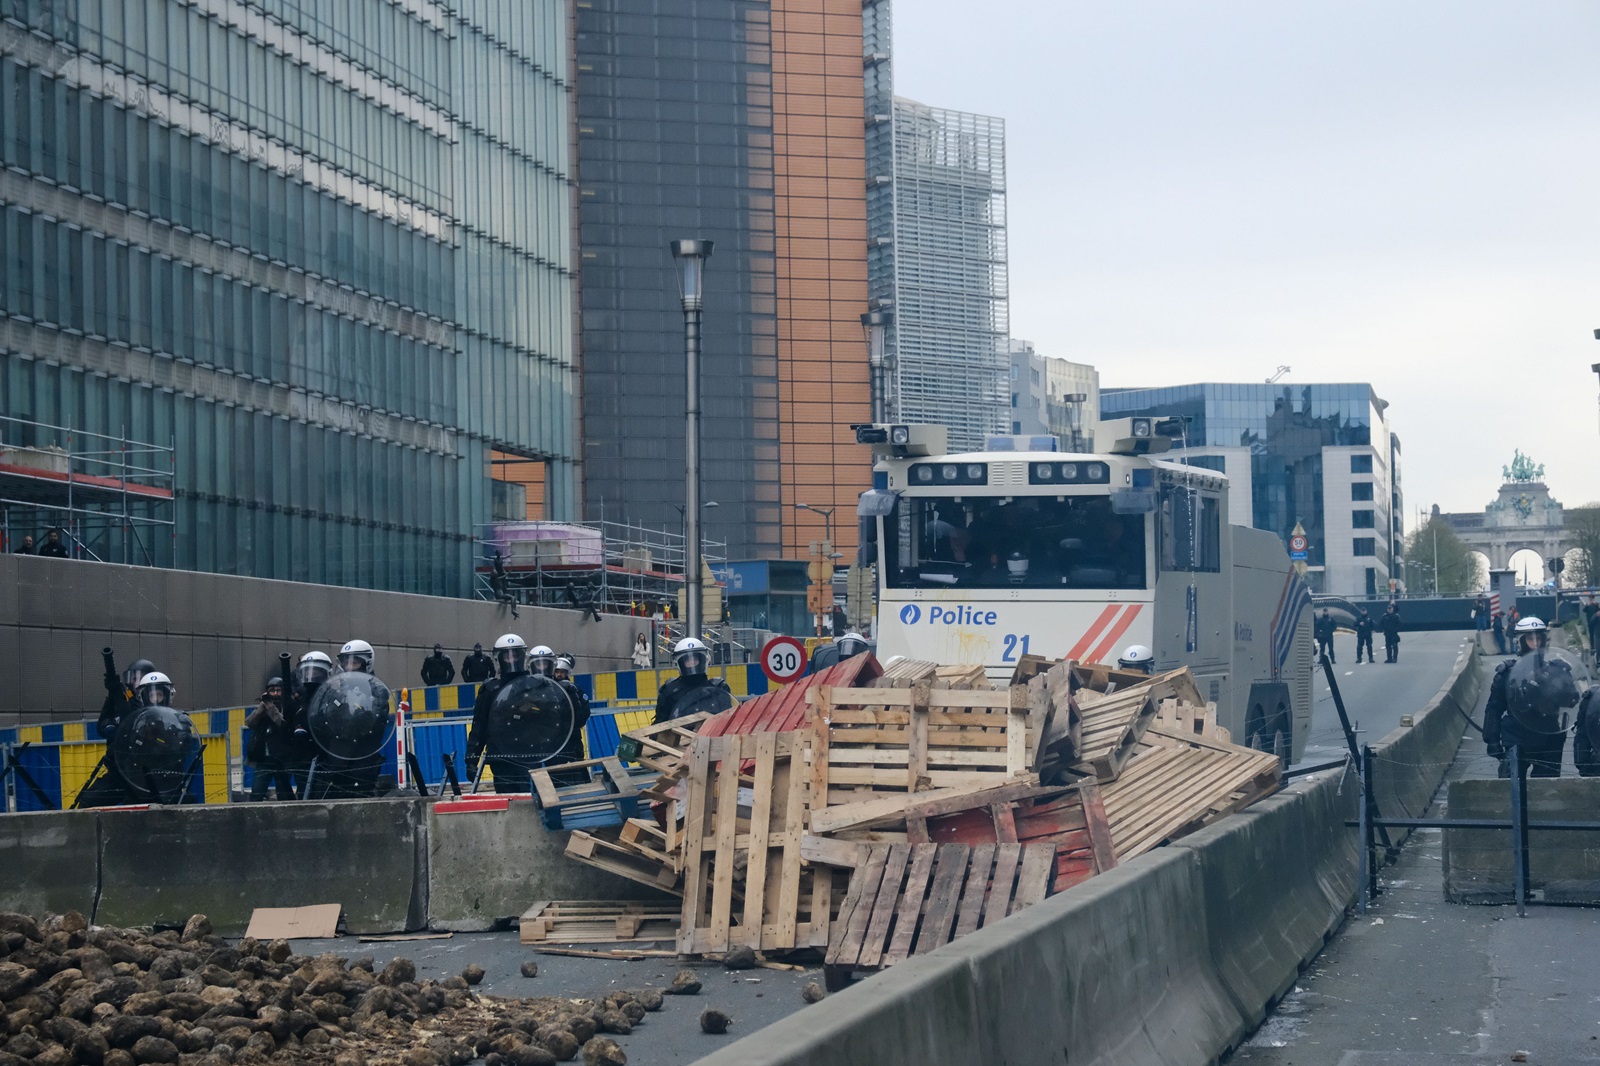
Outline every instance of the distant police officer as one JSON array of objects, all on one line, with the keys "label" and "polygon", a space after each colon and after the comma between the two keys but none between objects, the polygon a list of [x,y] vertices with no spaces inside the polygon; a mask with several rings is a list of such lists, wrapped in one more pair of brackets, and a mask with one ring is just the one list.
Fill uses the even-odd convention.
[{"label": "distant police officer", "polygon": [[[504,634],[495,642],[495,660],[499,675],[480,686],[468,740],[468,760],[475,765],[486,756],[498,793],[526,793],[531,789],[530,770],[582,759],[581,724],[578,720],[580,692],[553,679],[555,654],[545,645],[530,649],[518,634]],[[554,784],[582,783],[588,776],[581,770],[551,776]],[[580,707],[585,720],[588,707],[586,699]],[[578,755],[570,756],[575,739]]]},{"label": "distant police officer", "polygon": [[842,661],[864,653],[869,649],[869,642],[859,633],[851,630],[838,639],[838,660]]},{"label": "distant police officer", "polygon": [[106,695],[96,725],[97,732],[108,744],[106,756],[97,768],[100,772],[93,776],[74,802],[76,809],[116,805],[134,802],[134,796],[110,754],[110,744],[121,725],[140,709],[139,682],[144,676],[155,672],[154,664],[147,659],[137,659],[126,667],[120,677],[115,673],[109,647],[104,653],[107,670],[105,680]]},{"label": "distant police officer", "polygon": [[[1511,772],[1538,777],[1559,777],[1566,730],[1563,709],[1578,702],[1577,687],[1569,666],[1563,660],[1546,657],[1548,634],[1544,621],[1530,615],[1519,620],[1514,630],[1517,658],[1502,662],[1494,673],[1485,710],[1483,733],[1488,754],[1501,760],[1500,776],[1508,777]],[[1510,767],[1506,752],[1514,746],[1519,751],[1518,766]]]},{"label": "distant police officer", "polygon": [[1126,670],[1141,672],[1145,674],[1153,674],[1155,663],[1153,652],[1147,646],[1136,644],[1127,647],[1118,660],[1118,668]]},{"label": "distant police officer", "polygon": [[[659,724],[715,707],[719,702],[722,709],[732,705],[733,699],[723,679],[709,677],[706,672],[709,659],[707,646],[696,638],[688,637],[679,641],[674,648],[674,656],[680,675],[660,688],[654,723]],[[717,699],[725,695],[725,700]]]},{"label": "distant police officer", "polygon": [[1336,662],[1333,642],[1336,625],[1325,607],[1322,612],[1316,619],[1314,627],[1314,635],[1321,654],[1326,656],[1330,662]]},{"label": "distant police officer", "polygon": [[[550,761],[550,765],[581,761],[585,756],[583,744],[584,729],[590,716],[590,705],[588,697],[571,679],[576,659],[569,653],[555,656],[551,675],[564,690],[572,707],[574,718],[573,733],[566,746]],[[572,773],[552,775],[552,780],[557,784],[582,783],[587,777],[586,770]]]},{"label": "distant police officer", "polygon": [[461,680],[465,683],[479,684],[492,678],[495,672],[494,662],[489,655],[485,654],[481,643],[475,643],[472,654],[464,660],[461,670]]},{"label": "distant police officer", "polygon": [[444,654],[440,644],[435,644],[431,655],[425,659],[421,668],[421,677],[426,686],[439,686],[448,684],[455,678],[455,669],[452,660]]},{"label": "distant police officer", "polygon": [[276,676],[269,678],[255,708],[245,721],[245,727],[251,731],[246,754],[254,769],[251,797],[252,801],[265,801],[270,786],[275,786],[278,800],[296,799],[289,766],[292,755],[292,728],[287,711],[288,704],[284,679]]},{"label": "distant police officer", "polygon": [[1379,627],[1385,636],[1386,663],[1397,663],[1400,641],[1400,633],[1401,619],[1395,604],[1390,602],[1379,622]]},{"label": "distant police officer", "polygon": [[1368,664],[1375,662],[1375,657],[1373,651],[1373,639],[1374,623],[1366,608],[1360,608],[1355,621],[1355,629],[1357,640],[1357,663],[1361,663],[1364,650]]},{"label": "distant police officer", "polygon": [[506,633],[494,642],[494,659],[497,675],[482,684],[477,693],[468,739],[467,755],[469,767],[475,767],[487,753],[489,766],[494,775],[496,792],[528,792],[530,787],[527,778],[527,766],[494,757],[501,754],[520,756],[520,752],[501,752],[491,736],[490,711],[499,692],[515,679],[528,674],[528,647],[520,634]]},{"label": "distant police officer", "polygon": [[313,741],[314,768],[308,773],[308,799],[323,799],[373,797],[379,794],[378,780],[384,760],[382,745],[392,723],[391,695],[386,685],[374,676],[375,654],[369,642],[358,638],[345,643],[338,654],[339,671],[320,684],[307,704],[306,728]]}]

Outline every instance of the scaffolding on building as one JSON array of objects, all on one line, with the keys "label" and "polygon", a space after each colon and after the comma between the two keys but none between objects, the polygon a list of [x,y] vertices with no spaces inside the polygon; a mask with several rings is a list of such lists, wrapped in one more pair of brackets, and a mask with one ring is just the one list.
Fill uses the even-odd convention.
[{"label": "scaffolding on building", "polygon": [[[510,604],[572,609],[590,613],[597,619],[607,614],[651,618],[657,620],[658,659],[674,637],[681,637],[680,596],[685,586],[686,547],[684,534],[624,522],[602,521],[594,525],[532,521],[490,523],[476,528],[475,597]],[[711,575],[724,568],[727,558],[726,542],[702,541],[702,554],[708,603],[716,609],[704,611],[707,643],[729,643],[735,660],[746,650],[723,622],[720,583]]]},{"label": "scaffolding on building", "polygon": [[17,551],[26,536],[34,536],[37,547],[50,529],[61,529],[70,556],[121,563],[156,565],[157,537],[171,537],[174,530],[175,448],[133,440],[124,433],[116,437],[14,417],[0,415],[0,543],[7,552]]}]

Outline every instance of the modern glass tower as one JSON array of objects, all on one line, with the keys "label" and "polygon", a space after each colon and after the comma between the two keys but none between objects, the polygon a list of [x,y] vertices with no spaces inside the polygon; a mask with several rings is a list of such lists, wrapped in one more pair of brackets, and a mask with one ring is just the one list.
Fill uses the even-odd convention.
[{"label": "modern glass tower", "polygon": [[6,0],[0,8],[0,413],[175,446],[176,526],[169,543],[152,545],[155,562],[184,568],[419,592],[463,595],[471,586],[473,526],[491,519],[493,469],[511,460],[542,466],[542,513],[561,519],[577,513],[571,164],[572,69],[567,5],[559,0],[256,0]]}]

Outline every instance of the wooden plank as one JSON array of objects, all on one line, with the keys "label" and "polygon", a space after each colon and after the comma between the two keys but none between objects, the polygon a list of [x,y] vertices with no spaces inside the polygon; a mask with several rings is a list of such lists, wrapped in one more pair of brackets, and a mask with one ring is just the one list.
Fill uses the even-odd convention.
[{"label": "wooden plank", "polygon": [[829,742],[831,730],[829,720],[832,710],[830,690],[820,689],[813,692],[813,698],[808,709],[808,721],[811,732],[810,744],[811,752],[811,803],[814,811],[830,806],[831,800],[828,781],[830,746]]},{"label": "wooden plank", "polygon": [[929,895],[927,910],[916,940],[913,954],[923,954],[949,942],[956,911],[971,855],[971,848],[963,843],[937,845],[936,869]]},{"label": "wooden plank", "polygon": [[696,951],[726,951],[731,946],[730,927],[732,921],[733,889],[738,813],[739,788],[738,759],[743,755],[735,738],[718,738],[713,744],[712,752],[722,760],[716,776],[716,807],[714,813],[714,839],[715,855],[711,883],[710,925],[704,940],[697,937]]},{"label": "wooden plank", "polygon": [[961,895],[956,924],[952,939],[959,938],[977,930],[989,886],[996,846],[992,844],[979,844],[972,848],[968,875]]},{"label": "wooden plank", "polygon": [[[784,789],[782,842],[783,850],[781,855],[774,914],[772,906],[767,908],[768,921],[774,921],[777,926],[776,939],[764,945],[770,949],[801,946],[797,943],[797,917],[801,901],[801,864],[800,845],[808,818],[807,804],[808,792],[804,761],[791,756],[784,764],[784,772],[766,787],[770,790],[781,785]],[[824,913],[820,919],[825,928],[829,916]],[[791,742],[797,741],[799,737],[791,737]]]},{"label": "wooden plank", "polygon": [[1095,872],[1103,873],[1117,865],[1112,834],[1108,822],[1103,800],[1097,785],[1085,784],[1080,789],[1082,808],[1087,831],[1090,840]]},{"label": "wooden plank", "polygon": [[1018,831],[1015,822],[1013,809],[1011,803],[998,803],[989,805],[989,810],[995,827],[996,839],[997,843],[1018,843]]},{"label": "wooden plank", "polygon": [[832,866],[854,868],[865,862],[871,846],[806,833],[801,840],[801,858],[808,862],[828,864]]},{"label": "wooden plank", "polygon": [[881,796],[811,812],[811,826],[815,833],[831,833],[853,828],[862,828],[889,824],[910,816],[931,818],[1001,802],[1057,795],[1066,790],[1064,786],[1049,788],[1038,786],[1036,775],[1027,775],[1020,779],[980,788],[949,788],[920,793],[906,793]]},{"label": "wooden plank", "polygon": [[537,770],[531,775],[535,789],[535,793],[542,807],[549,809],[557,809],[560,805],[561,799],[555,788],[548,771],[544,770]]},{"label": "wooden plank", "polygon": [[859,958],[859,964],[866,967],[876,967],[882,962],[892,922],[896,914],[902,885],[912,853],[912,844],[896,844],[887,847],[887,859],[883,869],[877,897],[872,906]]},{"label": "wooden plank", "polygon": [[574,831],[569,839],[564,853],[569,857],[617,875],[657,889],[678,892],[676,871],[581,831]]},{"label": "wooden plank", "polygon": [[898,884],[884,886],[884,875],[891,848],[882,846],[871,848],[864,865],[856,869],[838,919],[840,934],[830,946],[826,958],[827,964],[852,966],[856,964],[861,953],[872,912],[880,890],[892,896]]},{"label": "wooden plank", "polygon": [[1026,907],[1042,902],[1048,893],[1055,860],[1056,848],[1055,844],[1029,844],[1023,846],[1023,855],[1018,875],[1016,892],[1008,912],[1014,914]]},{"label": "wooden plank", "polygon": [[768,850],[773,810],[772,792],[777,750],[777,734],[765,732],[754,735],[754,772],[753,798],[747,854],[745,908],[743,924],[744,942],[753,948],[760,948],[766,898]]},{"label": "wooden plank", "polygon": [[1006,734],[1007,740],[1006,769],[1013,776],[1021,776],[1030,770],[1028,748],[1028,720],[1025,714],[1014,711],[1008,717]]},{"label": "wooden plank", "polygon": [[1016,871],[1021,858],[1021,844],[996,844],[994,872],[985,899],[980,927],[985,927],[1006,916],[1013,893]]},{"label": "wooden plank", "polygon": [[896,913],[895,926],[890,943],[880,959],[880,965],[893,965],[909,956],[925,898],[934,860],[938,846],[933,844],[910,845],[909,871]]},{"label": "wooden plank", "polygon": [[706,890],[703,856],[707,802],[706,788],[710,764],[711,738],[699,738],[690,748],[688,771],[685,779],[684,856],[683,860],[684,882],[683,905],[678,947],[681,953],[693,953],[700,930],[702,901]]}]

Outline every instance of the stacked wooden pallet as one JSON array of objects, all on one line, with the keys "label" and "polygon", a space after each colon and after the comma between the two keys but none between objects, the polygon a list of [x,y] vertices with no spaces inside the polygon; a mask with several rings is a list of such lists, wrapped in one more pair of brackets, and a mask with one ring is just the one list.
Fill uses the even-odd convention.
[{"label": "stacked wooden pallet", "polygon": [[[715,715],[693,733],[680,724],[635,731],[626,750],[660,776],[637,789],[638,807],[615,828],[572,833],[569,856],[680,897],[673,937],[681,954],[716,954],[744,944],[763,952],[825,951],[831,976],[892,964],[990,923],[1266,795],[1278,786],[1276,758],[1231,744],[1187,671],[1151,676],[1029,657],[1007,685],[991,685],[980,670],[899,659],[805,689],[805,719],[781,715],[782,732],[761,731],[767,717],[745,714],[743,727]],[[529,935],[666,936],[664,913],[585,912],[548,905],[530,918]],[[589,802],[617,805],[609,789]]]}]

